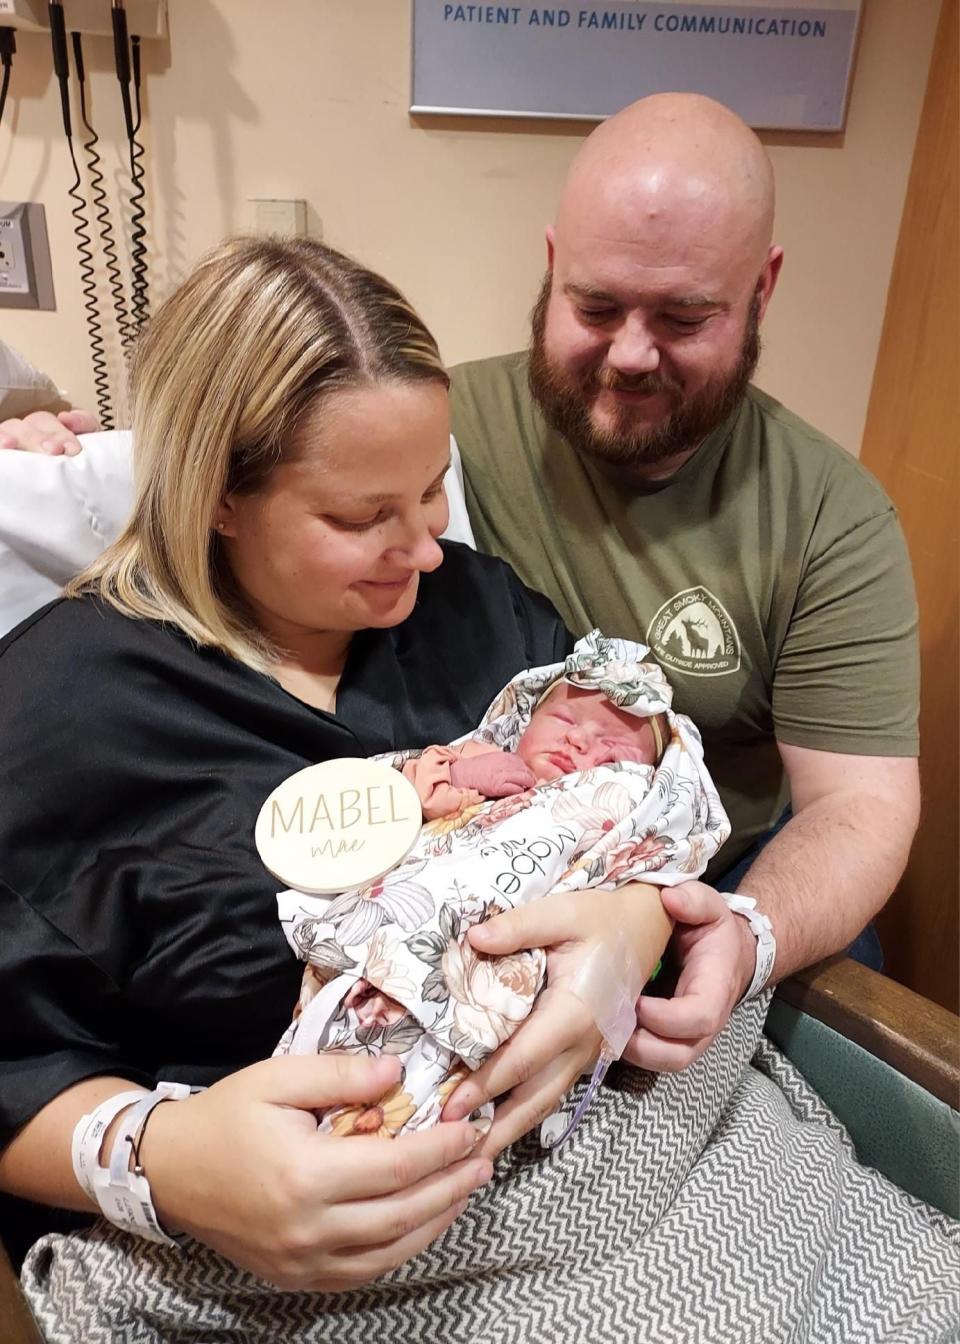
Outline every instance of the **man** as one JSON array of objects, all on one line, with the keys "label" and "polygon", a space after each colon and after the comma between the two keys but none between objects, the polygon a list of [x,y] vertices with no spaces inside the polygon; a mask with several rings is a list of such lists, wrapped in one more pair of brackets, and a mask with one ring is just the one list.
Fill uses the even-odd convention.
[{"label": "man", "polygon": [[[454,370],[453,428],[463,458],[469,514],[479,544],[508,558],[526,582],[548,594],[577,634],[592,626],[648,642],[671,676],[677,708],[692,715],[703,731],[708,762],[733,821],[733,839],[710,868],[708,879],[772,832],[789,797],[794,814],[742,875],[737,886],[772,920],[776,941],[775,980],[847,945],[883,904],[903,870],[918,816],[916,614],[908,556],[892,507],[872,478],[851,457],[748,384],[759,356],[759,329],[784,256],[771,242],[774,200],[771,167],[755,135],[727,109],[699,95],[659,95],[639,101],[596,129],[572,165],[547,242],[548,271],[534,313],[530,354],[482,361]],[[627,1055],[650,1068],[682,1067],[705,1048],[753,979],[757,948],[745,920],[725,920],[719,896],[701,883],[663,893],[686,958],[675,999],[641,998],[638,1032]]]},{"label": "man", "polygon": [[[725,107],[696,95],[662,95],[641,100],[597,128],[576,157],[547,238],[548,272],[534,313],[531,351],[453,370],[453,427],[463,458],[470,516],[478,543],[510,560],[525,580],[551,597],[577,634],[592,627],[649,643],[670,674],[678,707],[702,726],[708,761],[735,827],[720,865],[748,858],[735,886],[772,923],[776,947],[764,925],[734,915],[712,886],[694,882],[665,893],[682,965],[674,998],[642,997],[628,1058],[653,1070],[682,1068],[706,1049],[742,995],[846,946],[880,908],[903,871],[918,814],[915,608],[906,549],[890,501],[857,462],[749,384],[759,353],[759,328],[779,275],[783,251],[772,245],[773,187],[770,164],[754,134]],[[28,446],[77,449],[49,418],[12,434]],[[525,942],[530,912],[508,916],[516,946]],[[788,799],[794,814],[771,839]]]}]

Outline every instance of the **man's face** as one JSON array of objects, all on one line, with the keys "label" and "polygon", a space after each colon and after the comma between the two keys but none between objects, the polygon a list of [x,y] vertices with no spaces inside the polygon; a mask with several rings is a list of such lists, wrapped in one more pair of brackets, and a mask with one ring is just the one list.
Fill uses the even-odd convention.
[{"label": "man's face", "polygon": [[635,240],[625,244],[597,232],[571,247],[557,250],[534,310],[529,371],[531,388],[549,423],[585,454],[627,469],[646,470],[692,449],[723,422],[740,401],[759,358],[762,279],[745,277],[734,263],[725,268],[722,255],[698,256],[695,249],[679,247],[680,257],[668,255],[663,240],[648,250]]}]

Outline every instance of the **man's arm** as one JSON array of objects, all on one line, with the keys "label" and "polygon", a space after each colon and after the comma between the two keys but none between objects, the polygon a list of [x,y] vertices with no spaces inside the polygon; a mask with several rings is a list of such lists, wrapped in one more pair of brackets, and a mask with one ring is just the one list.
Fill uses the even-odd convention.
[{"label": "man's arm", "polygon": [[873,918],[892,893],[904,869],[919,819],[920,798],[918,764],[915,758],[845,755],[778,743],[789,782],[794,815],[788,824],[762,851],[740,884],[739,892],[756,898],[759,909],[771,918],[778,944],[772,980],[777,981],[845,947]]},{"label": "man's arm", "polygon": [[[845,947],[883,906],[903,872],[919,816],[919,782],[915,758],[847,755],[778,743],[791,788],[794,817],[763,850],[740,883],[739,893],[755,898],[759,910],[771,919],[778,944],[771,983]],[[638,1028],[624,1056],[633,1063],[657,1071],[682,1069],[702,1054],[725,1024],[753,977],[757,943],[745,919],[731,912],[719,894],[701,882],[662,891],[663,908],[679,923],[674,939],[683,965],[674,998],[641,997],[637,1006]]]}]

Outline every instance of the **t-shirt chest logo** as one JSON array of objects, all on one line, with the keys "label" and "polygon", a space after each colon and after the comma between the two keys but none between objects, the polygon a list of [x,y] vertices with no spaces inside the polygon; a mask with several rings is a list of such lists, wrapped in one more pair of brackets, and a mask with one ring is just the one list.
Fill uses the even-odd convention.
[{"label": "t-shirt chest logo", "polygon": [[737,671],[741,663],[741,642],[734,623],[720,601],[705,587],[697,586],[682,590],[660,607],[648,627],[647,642],[664,667],[697,676],[719,676]]}]

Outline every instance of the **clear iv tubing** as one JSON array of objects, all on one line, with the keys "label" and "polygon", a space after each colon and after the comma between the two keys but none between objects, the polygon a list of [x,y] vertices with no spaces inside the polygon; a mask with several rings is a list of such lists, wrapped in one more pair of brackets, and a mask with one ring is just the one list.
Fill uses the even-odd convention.
[{"label": "clear iv tubing", "polygon": [[[548,1150],[554,1150],[563,1144],[575,1131],[592,1102],[597,1091],[602,1084],[611,1065],[615,1061],[615,1057],[605,1043],[598,1058],[586,1088],[569,1121],[557,1137],[553,1138],[546,1126],[541,1131],[541,1145]],[[562,1120],[562,1116],[555,1116],[550,1119]]]},{"label": "clear iv tubing", "polygon": [[[565,1127],[563,1115],[556,1113],[543,1122],[540,1133],[541,1147],[554,1151],[571,1136],[581,1122],[612,1064],[621,1057],[636,1027],[635,1004],[646,981],[639,964],[629,954],[624,944],[612,949],[601,944],[595,947],[578,972],[573,991],[591,1010],[601,1033],[602,1044],[600,1053],[583,1094]],[[653,979],[660,969],[659,961],[648,978]]]}]

